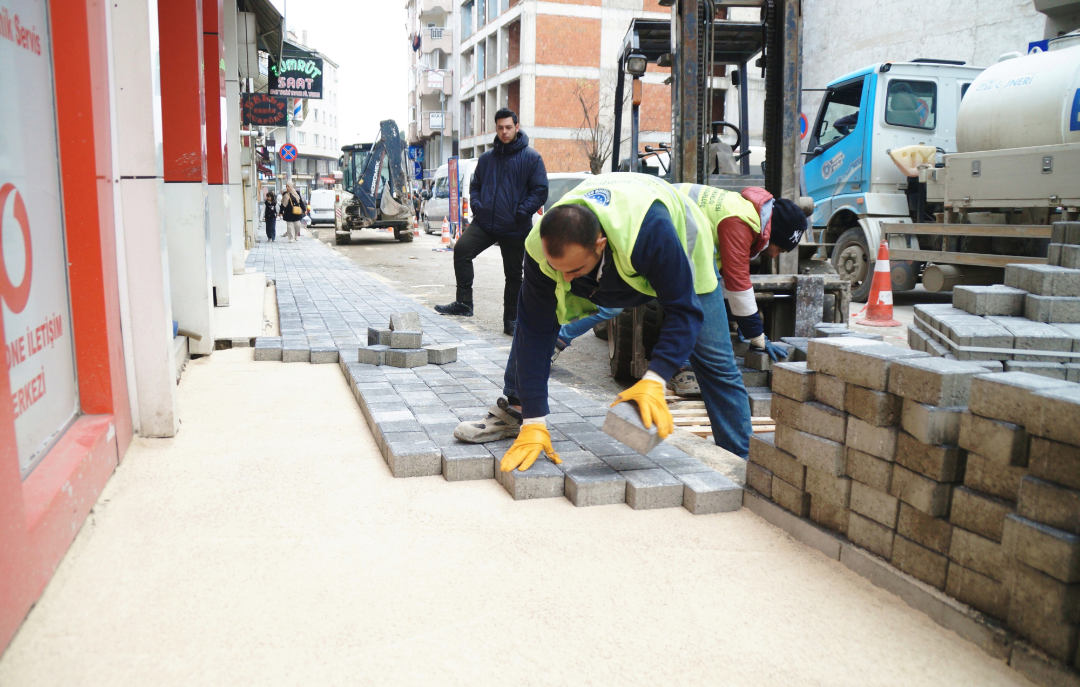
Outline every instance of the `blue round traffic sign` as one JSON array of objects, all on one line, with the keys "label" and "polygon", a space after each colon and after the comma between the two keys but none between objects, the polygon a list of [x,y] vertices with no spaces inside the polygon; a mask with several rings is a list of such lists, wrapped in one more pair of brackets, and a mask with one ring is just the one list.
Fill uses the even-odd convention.
[{"label": "blue round traffic sign", "polygon": [[279,154],[282,160],[287,161],[294,161],[298,155],[298,151],[295,145],[287,143],[282,145],[279,150]]},{"label": "blue round traffic sign", "polygon": [[800,140],[805,138],[807,134],[808,130],[808,120],[805,114],[801,113],[799,115],[799,136]]}]

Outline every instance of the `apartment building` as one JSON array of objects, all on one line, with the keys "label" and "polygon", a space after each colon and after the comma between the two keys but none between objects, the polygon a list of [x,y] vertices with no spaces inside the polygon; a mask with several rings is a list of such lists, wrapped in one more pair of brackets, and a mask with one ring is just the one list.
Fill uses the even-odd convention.
[{"label": "apartment building", "polygon": [[[617,53],[632,18],[670,19],[670,8],[660,6],[657,0],[624,0],[615,7],[597,0],[566,0],[559,2],[532,0],[409,0],[407,5],[414,49],[411,76],[409,142],[425,147],[425,169],[433,170],[454,153],[466,158],[475,157],[491,147],[494,137],[494,113],[503,106],[513,109],[551,172],[589,170],[587,147],[579,140],[586,107],[610,133]],[[667,70],[651,67],[645,76],[641,126],[643,144],[670,140],[671,118]]]},{"label": "apartment building", "polygon": [[294,125],[293,142],[297,147],[299,154],[293,168],[295,185],[307,196],[312,189],[331,188],[335,182],[334,173],[338,168],[341,144],[338,132],[338,65],[331,58],[317,50],[307,47],[307,31],[302,31],[298,41],[296,33],[289,31],[289,42],[322,59],[324,67],[323,78],[323,99],[304,101],[302,121]]}]

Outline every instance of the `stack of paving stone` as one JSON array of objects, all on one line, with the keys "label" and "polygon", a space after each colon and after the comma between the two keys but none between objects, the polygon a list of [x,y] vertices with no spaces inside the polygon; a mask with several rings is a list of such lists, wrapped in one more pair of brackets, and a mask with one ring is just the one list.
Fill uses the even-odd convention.
[{"label": "stack of paving stone", "polygon": [[457,361],[457,347],[450,345],[423,345],[423,337],[422,324],[418,313],[411,311],[393,314],[390,319],[389,328],[368,328],[368,345],[358,348],[358,362],[373,365],[386,365],[399,368],[414,368],[432,364],[443,365]]},{"label": "stack of paving stone", "polygon": [[996,498],[983,508],[986,522],[992,522],[999,540],[997,564],[1005,569],[996,588],[997,618],[1006,614],[1009,627],[1055,658],[1078,667],[1077,646],[1080,633],[1080,385],[1021,373],[977,377],[972,387],[969,424],[965,426],[964,443],[970,446],[968,473],[975,476],[971,486]]},{"label": "stack of paving stone", "polygon": [[[1004,285],[980,286],[956,286],[952,304],[915,305],[916,322],[908,331],[909,346],[939,357],[948,357],[980,363],[991,369],[1029,372],[1061,380],[1080,381],[1080,359],[1068,355],[1080,352],[1080,268],[1080,222],[1060,222],[1054,224],[1048,264],[1013,264],[1006,267]],[[960,347],[988,350],[964,350]]]}]

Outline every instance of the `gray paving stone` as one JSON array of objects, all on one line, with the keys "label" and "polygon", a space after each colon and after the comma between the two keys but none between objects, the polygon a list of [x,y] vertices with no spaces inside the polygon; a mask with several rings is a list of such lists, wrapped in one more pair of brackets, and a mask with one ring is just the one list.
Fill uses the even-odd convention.
[{"label": "gray paving stone", "polygon": [[922,403],[939,406],[957,406],[967,404],[972,380],[977,375],[986,374],[986,369],[973,363],[939,358],[921,358],[914,360],[897,361],[891,368],[889,383],[889,392]]},{"label": "gray paving stone", "polygon": [[385,354],[387,365],[400,368],[411,368],[420,367],[428,364],[428,353],[423,349],[390,349]]},{"label": "gray paving stone", "polygon": [[1018,350],[1011,357],[1015,360],[1033,360],[1053,362],[1061,362],[1072,361],[1067,357],[1056,357],[1044,355],[1024,355],[1019,351],[1023,350],[1072,352],[1072,338],[1054,325],[1033,321],[1023,318],[991,317],[987,319],[1007,329],[1014,337],[1013,348]]},{"label": "gray paving stone", "polygon": [[1028,434],[1022,425],[985,418],[966,412],[961,418],[958,446],[1000,464],[1024,467],[1028,465]]},{"label": "gray paving stone", "polygon": [[1080,323],[1080,297],[1064,297],[1042,296],[1027,293],[1023,315],[1026,319],[1044,323]]},{"label": "gray paving stone", "polygon": [[904,400],[903,398],[892,393],[873,390],[855,385],[846,385],[845,408],[847,412],[868,423],[875,426],[889,426],[899,424]]},{"label": "gray paving stone", "polygon": [[834,376],[816,372],[814,387],[814,400],[841,411],[845,410],[846,404],[846,391],[848,386],[846,382]]},{"label": "gray paving stone", "polygon": [[1054,362],[1043,362],[1028,360],[1019,360],[1015,361],[1004,361],[1004,367],[1005,371],[1012,372],[1025,372],[1046,377],[1052,379],[1064,381],[1074,381],[1068,379],[1068,369],[1065,364]]},{"label": "gray paving stone", "polygon": [[[836,476],[843,475],[845,449],[844,444],[810,434],[785,425],[777,425],[777,430],[774,437],[775,447],[793,456],[802,465],[815,468]],[[849,428],[853,419],[849,418]],[[774,475],[779,472],[773,468]]]},{"label": "gray paving stone", "polygon": [[683,506],[695,515],[711,514],[739,510],[742,504],[742,488],[730,479],[715,471],[682,474],[678,478],[683,484]]},{"label": "gray paving stone", "polygon": [[772,391],[797,401],[803,402],[813,400],[816,373],[808,368],[806,362],[785,362],[774,364],[772,372]]},{"label": "gray paving stone", "polygon": [[1062,267],[1074,269],[1080,268],[1080,246],[1074,245],[1061,245],[1057,263],[1053,262],[1049,264],[1056,264]]},{"label": "gray paving stone", "polygon": [[516,500],[559,497],[564,495],[564,472],[542,455],[528,470],[523,472],[517,469],[501,473],[501,483],[508,493]]},{"label": "gray paving stone", "polygon": [[335,364],[339,362],[339,353],[336,346],[320,346],[311,346],[310,353],[309,362],[313,364]]},{"label": "gray paving stone", "polygon": [[1013,264],[1006,267],[1005,284],[1034,294],[1046,296],[1080,296],[1080,270],[1072,269],[1050,265],[1028,264]]},{"label": "gray paving stone", "polygon": [[386,444],[385,455],[387,463],[394,477],[399,478],[438,475],[442,473],[442,460],[441,449],[431,440],[415,441],[400,441],[388,440]]},{"label": "gray paving stone", "polygon": [[1002,546],[1005,553],[1014,557],[1024,564],[1041,571],[1062,582],[1071,583],[1080,582],[1080,537],[1027,519],[1011,513],[1006,518],[1003,530]]},{"label": "gray paving stone", "polygon": [[431,345],[423,347],[428,351],[428,364],[445,365],[455,362],[457,359],[458,351],[457,346],[451,345]]},{"label": "gray paving stone", "polygon": [[494,464],[491,453],[483,445],[458,443],[453,445],[440,447],[442,452],[442,473],[445,481],[463,481],[485,479],[492,479],[494,475]]},{"label": "gray paving stone", "polygon": [[657,467],[657,463],[643,456],[636,454],[607,456],[593,453],[607,465],[613,469],[620,471],[652,469]]},{"label": "gray paving stone", "polygon": [[[926,353],[872,341],[862,341],[846,337],[839,339],[815,339],[810,342],[808,365],[810,369],[832,375],[849,383],[881,391],[888,390],[889,368],[894,361],[910,358],[927,357]],[[859,343],[848,343],[855,340]]]},{"label": "gray paving stone", "polygon": [[776,396],[772,408],[772,416],[778,423],[834,441],[843,442],[845,437],[847,420],[847,414],[824,404],[813,402],[802,403],[783,396]]},{"label": "gray paving stone", "polygon": [[1068,382],[1049,379],[1045,377],[1024,372],[1007,372],[1000,374],[980,375],[973,378],[969,402],[969,411],[983,417],[1009,422],[1023,426],[1028,420],[1028,413],[1033,404],[1032,395],[1060,387],[1068,386]]},{"label": "gray paving stone", "polygon": [[282,353],[282,361],[287,363],[294,362],[310,362],[310,350],[306,341],[302,342],[291,342],[287,340],[283,340]]},{"label": "gray paving stone", "polygon": [[358,348],[358,362],[363,364],[374,365],[385,365],[386,353],[390,348],[386,345],[374,345],[372,346]]},{"label": "gray paving stone", "polygon": [[626,503],[637,510],[677,507],[683,505],[683,483],[662,469],[656,468],[644,470],[630,470],[622,473],[626,480]]},{"label": "gray paving stone", "polygon": [[907,331],[907,338],[909,348],[920,351],[927,352],[927,343],[929,336],[917,326],[908,326]]},{"label": "gray paving stone", "polygon": [[593,466],[581,466],[576,469],[566,472],[564,479],[564,494],[576,507],[584,507],[624,503],[626,499],[626,480],[621,474],[607,466],[597,465]]},{"label": "gray paving stone", "polygon": [[406,311],[393,314],[390,318],[390,329],[394,331],[400,331],[421,332],[423,329],[419,313],[415,311]]},{"label": "gray paving stone", "polygon": [[[920,442],[928,444],[957,444],[959,438],[961,418],[967,412],[964,406],[952,407],[942,407],[920,403],[911,399],[904,399],[901,423],[902,429]],[[898,453],[902,450],[898,445]]]},{"label": "gray paving stone", "polygon": [[606,434],[643,455],[647,454],[662,441],[660,437],[655,422],[649,430],[645,428],[636,406],[631,402],[617,403],[607,411],[602,431]]},{"label": "gray paving stone", "polygon": [[282,342],[281,337],[257,337],[255,345],[254,359],[257,361],[282,361]]},{"label": "gray paving stone", "polygon": [[977,316],[996,315],[1016,316],[1023,315],[1025,292],[1021,289],[1000,285],[990,286],[956,286],[953,291],[953,306]]},{"label": "gray paving stone", "polygon": [[[391,349],[417,349],[421,348],[422,342],[422,333],[418,331],[402,331],[396,330],[391,332],[390,341],[390,345]],[[425,363],[426,361],[426,353],[425,355]]]}]

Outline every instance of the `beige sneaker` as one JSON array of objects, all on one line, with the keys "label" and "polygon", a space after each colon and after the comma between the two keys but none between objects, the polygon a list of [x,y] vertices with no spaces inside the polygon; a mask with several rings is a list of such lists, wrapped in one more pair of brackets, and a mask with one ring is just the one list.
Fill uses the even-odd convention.
[{"label": "beige sneaker", "polygon": [[485,443],[515,437],[519,434],[522,422],[521,414],[509,405],[505,398],[500,398],[497,403],[489,408],[487,416],[483,419],[478,421],[462,421],[454,431],[454,437],[461,441],[472,443]]},{"label": "beige sneaker", "polygon": [[687,397],[701,397],[701,391],[696,378],[696,374],[690,370],[684,370],[673,376],[671,380],[670,379],[666,386],[680,396]]}]

